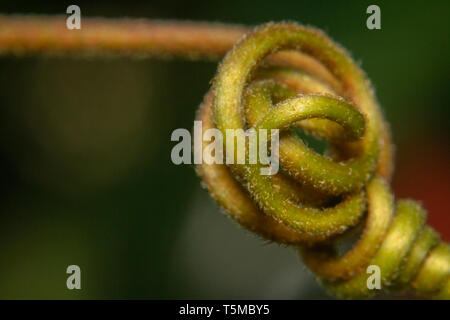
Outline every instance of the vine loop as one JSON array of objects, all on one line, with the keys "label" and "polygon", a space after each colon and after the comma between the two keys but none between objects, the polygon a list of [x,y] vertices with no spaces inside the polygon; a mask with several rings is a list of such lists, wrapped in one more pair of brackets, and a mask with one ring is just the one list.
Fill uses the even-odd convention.
[{"label": "vine loop", "polygon": [[[162,22],[127,19],[84,18],[82,31],[72,32],[65,29],[65,16],[14,16],[0,15],[0,54],[49,53],[73,53],[95,55],[110,53],[132,56],[150,55],[183,57],[189,59],[214,59],[225,55],[211,89],[206,95],[197,115],[205,130],[218,128],[225,138],[228,129],[264,128],[280,130],[279,157],[281,171],[274,175],[261,175],[259,164],[200,164],[197,169],[210,193],[232,218],[245,227],[266,239],[295,247],[322,284],[333,294],[346,298],[368,297],[375,293],[366,286],[367,266],[376,265],[381,269],[381,288],[394,291],[409,289],[420,295],[450,300],[450,246],[440,240],[434,229],[425,225],[425,211],[415,202],[408,200],[395,201],[388,184],[393,168],[392,146],[389,127],[384,120],[369,81],[347,52],[318,30],[293,23],[270,23],[249,31],[246,27],[203,23]],[[329,147],[326,156],[315,152],[297,135],[298,129],[328,141]],[[339,253],[339,242],[362,229],[357,240],[347,252]],[[224,146],[235,142],[225,139]]]},{"label": "vine loop", "polygon": [[[257,28],[242,38],[225,57],[220,66],[211,91],[207,94],[198,114],[198,119],[203,121],[204,128],[218,128],[226,138],[226,129],[280,129],[279,158],[282,171],[272,176],[260,175],[259,164],[201,164],[197,170],[212,195],[232,218],[255,233],[273,241],[296,246],[307,264],[329,291],[338,296],[347,298],[366,297],[374,293],[366,287],[366,266],[373,264],[381,267],[382,286],[397,290],[410,287],[420,294],[448,297],[450,278],[450,250],[429,227],[424,227],[426,212],[416,203],[407,199],[395,202],[387,184],[392,170],[392,148],[388,126],[384,120],[369,81],[345,51],[319,31],[292,23],[268,24]],[[320,154],[308,147],[296,133],[297,128],[327,140],[330,146],[327,155]],[[343,237],[357,229],[358,225],[365,225],[358,241],[345,254],[338,254],[336,248]],[[235,141],[225,139],[224,146]]]}]

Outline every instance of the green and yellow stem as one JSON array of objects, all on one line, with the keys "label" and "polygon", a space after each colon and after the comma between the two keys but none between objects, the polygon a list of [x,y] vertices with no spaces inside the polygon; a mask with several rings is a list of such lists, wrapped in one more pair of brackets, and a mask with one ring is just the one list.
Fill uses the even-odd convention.
[{"label": "green and yellow stem", "polygon": [[[347,52],[318,30],[293,23],[269,23],[251,31],[244,27],[201,23],[153,22],[142,20],[115,20],[84,18],[82,30],[72,31],[65,29],[64,17],[20,16],[0,16],[0,54],[69,53],[113,53],[132,56],[148,55],[181,57],[191,59],[216,59],[225,55],[211,89],[206,95],[196,118],[203,121],[203,129],[218,128],[226,138],[227,129],[280,129],[280,172],[271,176],[261,175],[259,164],[203,164],[196,167],[210,193],[232,218],[253,232],[269,240],[296,247],[307,265],[331,294],[344,298],[362,298],[371,296],[378,291],[368,289],[366,267],[377,264],[381,271],[381,285],[384,290],[395,292],[408,290],[424,297],[450,299],[450,246],[441,241],[435,231],[425,225],[425,211],[416,203],[409,200],[395,201],[388,184],[393,168],[392,146],[389,127],[384,120],[369,81]],[[329,157],[308,148],[293,128],[299,128],[330,142]],[[359,239],[347,252],[339,255],[337,247],[342,239],[359,227],[364,226]],[[224,139],[224,146],[235,142]]]}]

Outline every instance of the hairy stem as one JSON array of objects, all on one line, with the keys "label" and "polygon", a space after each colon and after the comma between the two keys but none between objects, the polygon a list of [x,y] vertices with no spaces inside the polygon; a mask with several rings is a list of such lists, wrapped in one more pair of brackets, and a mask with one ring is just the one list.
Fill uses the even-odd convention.
[{"label": "hairy stem", "polygon": [[[416,203],[410,200],[395,201],[388,184],[393,168],[392,146],[389,127],[385,122],[369,81],[347,52],[318,30],[293,23],[270,23],[252,30],[245,27],[205,23],[152,21],[140,19],[114,19],[84,18],[81,30],[66,30],[65,16],[0,16],[0,54],[79,54],[102,55],[109,53],[132,56],[180,57],[190,59],[217,59],[225,55],[211,89],[206,95],[197,116],[205,129],[218,128],[226,138],[226,129],[280,129],[280,172],[272,176],[261,176],[259,164],[201,164],[196,169],[211,194],[232,218],[248,229],[267,239],[295,247],[318,279],[332,294],[346,298],[368,297],[374,294],[366,285],[366,266],[373,265],[380,267],[383,289],[394,291],[407,289],[423,296],[450,299],[450,246],[440,241],[439,236],[425,224],[425,211]],[[329,156],[321,155],[308,148],[295,132],[296,127],[330,141]],[[336,248],[340,239],[362,224],[364,229],[357,242],[345,254],[338,254]],[[224,147],[235,141],[224,140]]]}]

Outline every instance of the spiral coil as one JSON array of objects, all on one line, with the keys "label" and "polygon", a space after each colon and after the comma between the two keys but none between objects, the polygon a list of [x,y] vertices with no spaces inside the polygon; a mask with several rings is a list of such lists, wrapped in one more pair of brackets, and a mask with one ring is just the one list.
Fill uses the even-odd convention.
[{"label": "spiral coil", "polygon": [[[259,164],[200,164],[197,169],[210,193],[226,212],[241,225],[267,239],[298,248],[305,263],[332,294],[344,298],[359,298],[372,296],[376,291],[368,289],[366,267],[371,264],[380,267],[382,288],[394,291],[410,289],[419,295],[446,299],[450,298],[450,246],[440,241],[438,235],[425,224],[425,212],[416,202],[401,199],[395,203],[387,183],[393,170],[392,149],[389,128],[384,120],[370,84],[361,70],[344,50],[319,31],[292,23],[268,23],[245,35],[226,55],[220,66],[212,88],[207,94],[199,110],[197,119],[202,121],[204,129],[217,128],[225,135],[226,129],[280,129],[279,157],[281,172],[271,176],[259,175]],[[295,132],[297,127],[326,140],[330,143],[329,155],[324,156],[308,148]],[[345,254],[339,254],[337,248],[340,240],[361,225],[365,225],[358,241]],[[225,140],[224,145],[235,142]]]},{"label": "spiral coil", "polygon": [[[228,129],[260,128],[281,130],[279,150],[281,172],[272,176],[259,175],[259,165],[245,164],[224,165],[203,163],[196,168],[210,193],[229,215],[241,225],[266,239],[282,244],[294,246],[321,283],[334,295],[345,298],[367,298],[378,291],[368,290],[366,267],[373,264],[381,268],[381,288],[396,292],[409,289],[421,296],[450,300],[450,246],[441,241],[435,231],[425,225],[425,212],[416,202],[401,199],[395,203],[388,184],[393,168],[393,154],[389,128],[384,120],[369,81],[345,51],[319,31],[292,23],[267,24],[247,33],[246,27],[214,24],[151,21],[127,19],[117,20],[85,18],[81,32],[70,32],[65,27],[65,16],[0,16],[0,54],[49,53],[75,53],[101,56],[105,53],[128,55],[173,56],[191,59],[215,59],[227,53],[219,68],[213,87],[206,95],[196,117],[203,122],[203,129],[218,128],[223,134]],[[323,156],[308,148],[295,133],[296,127],[329,141],[329,155]],[[338,249],[341,239],[357,231],[362,225],[363,229],[353,247],[341,255]],[[228,50],[244,32],[242,39]]]}]

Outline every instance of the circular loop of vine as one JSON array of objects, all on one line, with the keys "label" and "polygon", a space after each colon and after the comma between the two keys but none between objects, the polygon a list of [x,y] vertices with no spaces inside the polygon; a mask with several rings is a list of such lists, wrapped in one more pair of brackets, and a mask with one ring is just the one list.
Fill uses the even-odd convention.
[{"label": "circular loop of vine", "polygon": [[[231,217],[245,227],[269,240],[297,247],[308,267],[314,272],[321,283],[334,295],[345,298],[369,297],[377,291],[368,289],[366,267],[373,264],[380,268],[382,288],[396,291],[411,289],[420,295],[450,298],[450,246],[440,241],[438,235],[429,227],[425,226],[425,211],[415,202],[408,200],[395,201],[388,185],[393,166],[392,145],[388,126],[384,120],[369,81],[347,52],[318,30],[291,23],[268,23],[247,34],[227,53],[220,66],[212,88],[202,103],[197,118],[203,122],[203,129],[218,128],[224,136],[224,148],[236,141],[227,138],[226,129],[280,129],[279,156],[282,171],[274,175],[260,175],[260,164],[200,164],[197,170],[211,194]],[[298,128],[329,142],[328,153],[324,155],[310,149],[297,133]],[[363,226],[358,239],[348,251],[339,254],[338,246],[342,238],[357,231],[359,226]]]},{"label": "circular loop of vine", "polygon": [[[268,240],[295,247],[321,283],[335,296],[347,298],[364,298],[379,291],[368,289],[366,267],[374,265],[381,269],[381,289],[397,292],[407,289],[421,296],[450,299],[450,246],[442,241],[434,230],[425,224],[426,213],[420,205],[410,200],[395,200],[388,185],[393,168],[393,151],[389,128],[384,119],[369,81],[347,52],[318,30],[293,23],[270,23],[249,31],[247,27],[204,23],[148,21],[144,19],[120,19],[84,18],[83,29],[75,33],[66,29],[64,16],[17,16],[0,15],[0,54],[60,54],[75,53],[102,57],[107,53],[132,56],[182,57],[186,59],[217,59],[225,55],[211,89],[206,95],[197,115],[205,130],[217,127],[226,139],[226,130],[255,128],[280,129],[279,158],[282,170],[274,175],[260,175],[259,164],[201,164],[196,168],[210,193],[227,213],[241,225]],[[299,129],[329,142],[328,154],[320,154],[309,148],[298,134]],[[355,234],[358,238],[348,250],[340,253],[340,242]],[[225,139],[224,147],[231,142]]]}]

